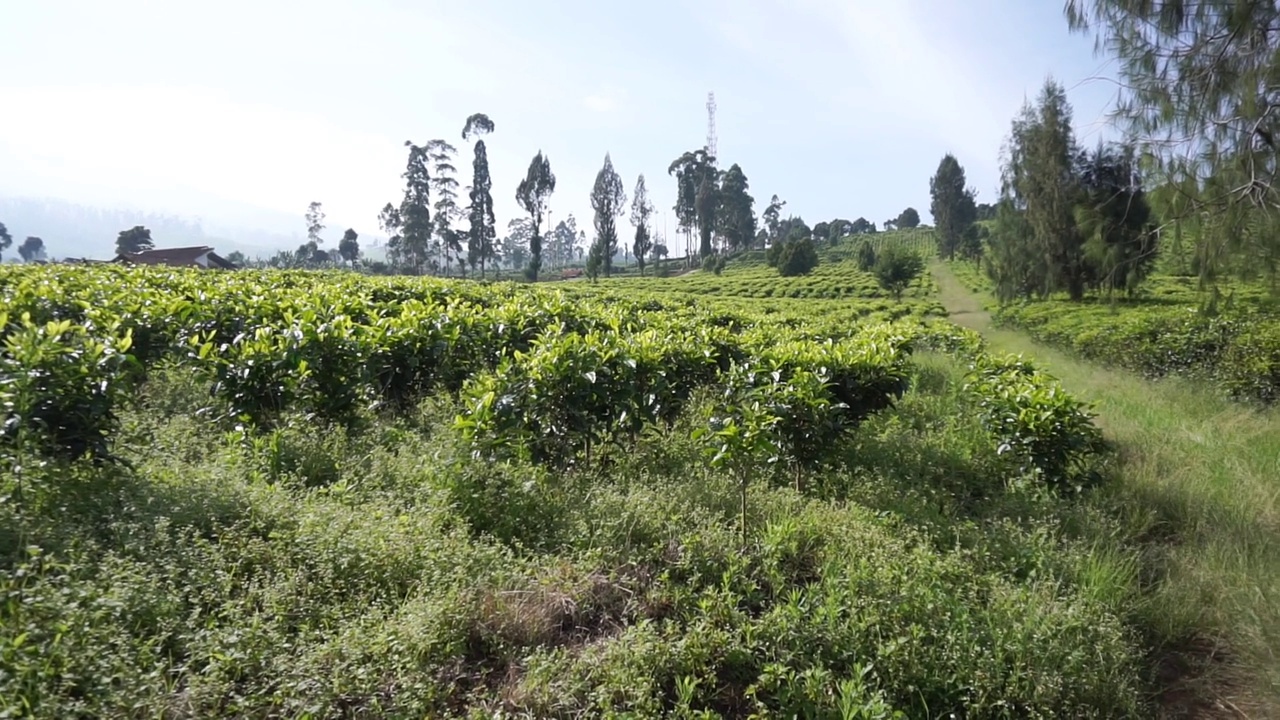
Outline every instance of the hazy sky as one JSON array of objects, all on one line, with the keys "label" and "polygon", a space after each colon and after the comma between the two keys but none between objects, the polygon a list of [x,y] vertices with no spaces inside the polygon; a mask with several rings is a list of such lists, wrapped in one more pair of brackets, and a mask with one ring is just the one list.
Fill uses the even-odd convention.
[{"label": "hazy sky", "polygon": [[535,151],[547,152],[559,183],[551,204],[557,220],[572,211],[589,228],[589,189],[607,151],[630,191],[641,172],[674,234],[674,180],[665,173],[672,158],[705,142],[707,91],[716,92],[720,165],[741,164],[760,211],[775,192],[808,221],[864,216],[879,223],[910,204],[928,218],[928,179],[944,152],[956,153],[983,202],[996,196],[999,149],[1012,117],[1050,72],[1068,88],[1081,139],[1095,142],[1115,86],[1088,78],[1108,72],[1087,37],[1068,34],[1060,0],[701,0],[630,3],[577,0],[436,2],[432,0],[282,1],[7,0],[0,14],[5,36],[0,45],[0,191],[212,214],[238,203],[296,215],[300,234],[308,201],[323,201],[335,241],[343,225],[374,233],[378,208],[400,197],[406,140],[448,139],[459,148],[463,184],[469,182],[471,148],[459,135],[469,113],[486,112],[497,125],[488,146],[500,235],[518,210],[513,193]]}]

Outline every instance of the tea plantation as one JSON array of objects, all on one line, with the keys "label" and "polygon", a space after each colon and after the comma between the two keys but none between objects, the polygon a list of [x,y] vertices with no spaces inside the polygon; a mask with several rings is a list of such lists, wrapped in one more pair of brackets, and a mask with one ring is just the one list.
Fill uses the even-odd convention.
[{"label": "tea plantation", "polygon": [[892,302],[856,264],[853,247],[828,249],[818,272],[791,283],[744,256],[719,274],[550,285],[494,284],[305,271],[209,272],[127,267],[7,266],[0,270],[2,445],[6,469],[0,492],[0,715],[7,717],[967,717],[1145,717],[1155,713],[1151,629],[1139,620],[1141,562],[1121,516],[1094,489],[1108,480],[1109,453],[1085,406],[1028,361],[988,352],[979,336],[940,319],[931,279]]}]

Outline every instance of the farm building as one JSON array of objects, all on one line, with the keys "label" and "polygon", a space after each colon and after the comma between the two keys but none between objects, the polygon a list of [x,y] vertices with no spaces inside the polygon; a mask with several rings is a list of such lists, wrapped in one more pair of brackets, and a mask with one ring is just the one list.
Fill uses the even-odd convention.
[{"label": "farm building", "polygon": [[196,246],[192,247],[155,249],[136,253],[122,253],[117,255],[113,262],[120,263],[170,266],[175,267],[198,267],[208,269],[237,269],[236,265],[216,254],[212,248],[207,246]]}]

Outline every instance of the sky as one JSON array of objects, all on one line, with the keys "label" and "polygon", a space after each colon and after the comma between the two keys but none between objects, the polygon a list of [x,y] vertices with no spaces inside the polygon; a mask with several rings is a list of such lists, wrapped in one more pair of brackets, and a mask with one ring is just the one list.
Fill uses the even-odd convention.
[{"label": "sky", "polygon": [[1105,112],[1115,95],[1108,62],[1094,54],[1092,38],[1069,33],[1059,0],[656,0],[646,3],[604,3],[593,0],[475,0],[449,3],[432,0],[224,0],[214,3],[132,0],[53,0],[5,3],[0,61],[0,194],[58,197],[84,203],[122,205],[279,229],[292,222],[301,236],[308,202],[322,201],[333,243],[347,226],[376,235],[378,209],[403,195],[404,142],[444,138],[456,145],[462,184],[469,183],[472,147],[460,137],[466,116],[483,111],[497,126],[486,139],[500,236],[519,210],[514,191],[535,152],[545,152],[558,179],[551,205],[554,222],[572,213],[591,236],[590,188],[607,152],[630,194],[642,172],[657,210],[656,225],[673,237],[675,181],[666,172],[672,159],[707,142],[707,92],[715,92],[719,165],[741,165],[760,213],[775,193],[810,224],[837,217],[882,222],[911,205],[928,221],[928,181],[944,153],[956,154],[981,202],[996,199],[1000,148],[1012,118],[1051,74],[1069,90],[1078,137],[1088,145],[1107,135]]}]

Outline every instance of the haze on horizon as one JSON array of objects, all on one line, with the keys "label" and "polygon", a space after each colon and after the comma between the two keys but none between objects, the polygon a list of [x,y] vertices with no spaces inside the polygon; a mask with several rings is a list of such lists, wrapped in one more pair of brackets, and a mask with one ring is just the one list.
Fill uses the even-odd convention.
[{"label": "haze on horizon", "polygon": [[470,149],[459,135],[468,114],[485,112],[497,125],[488,143],[499,234],[519,211],[514,190],[535,152],[546,152],[559,182],[550,204],[556,220],[572,212],[581,228],[590,228],[588,193],[606,152],[629,188],[643,172],[667,235],[675,234],[674,183],[665,170],[672,159],[705,143],[707,91],[717,95],[720,165],[741,164],[760,213],[774,193],[807,222],[863,216],[879,224],[911,205],[928,221],[928,181],[944,152],[957,154],[981,203],[995,201],[999,180],[998,153],[1012,117],[1050,73],[1067,87],[1083,145],[1105,131],[1104,111],[1116,92],[1088,37],[1070,35],[1059,2],[908,0],[842,0],[661,2],[618,6],[574,0],[545,5],[499,0],[468,3],[318,0],[307,5],[236,0],[198,7],[183,3],[71,0],[57,3],[14,3],[4,11],[6,42],[0,45],[0,93],[7,107],[0,120],[0,195],[54,197],[94,205],[124,205],[303,235],[303,213],[311,200],[323,202],[333,244],[346,226],[376,236],[378,209],[401,196],[406,142],[445,138],[459,148],[459,180],[470,181]]}]

